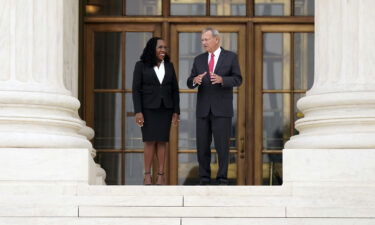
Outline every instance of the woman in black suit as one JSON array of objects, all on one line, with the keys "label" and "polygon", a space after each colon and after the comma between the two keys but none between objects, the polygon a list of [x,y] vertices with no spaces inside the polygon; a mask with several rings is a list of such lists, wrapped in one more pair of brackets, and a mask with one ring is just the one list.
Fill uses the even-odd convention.
[{"label": "woman in black suit", "polygon": [[151,166],[155,153],[158,160],[158,171],[156,184],[164,184],[164,163],[165,159],[166,145],[169,140],[169,136],[171,124],[178,124],[180,111],[179,104],[179,88],[174,68],[166,52],[167,48],[165,43],[161,38],[153,37],[148,41],[138,62],[136,63],[133,76],[133,101],[135,113],[135,122],[141,127],[144,146],[144,185],[152,184]]}]

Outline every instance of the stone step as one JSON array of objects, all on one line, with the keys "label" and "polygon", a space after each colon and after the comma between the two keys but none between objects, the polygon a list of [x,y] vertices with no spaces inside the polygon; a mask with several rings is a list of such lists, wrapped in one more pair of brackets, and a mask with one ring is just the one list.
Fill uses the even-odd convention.
[{"label": "stone step", "polygon": [[[37,218],[42,217],[71,219],[72,224],[89,224],[88,220],[73,220],[77,219],[108,219],[112,218],[125,219],[122,223],[146,224],[147,218],[159,218],[162,224],[193,224],[194,219],[200,219],[198,225],[214,224],[215,219],[222,219],[216,225],[225,223],[223,219],[235,218],[238,224],[246,224],[243,219],[249,219],[264,218],[272,224],[271,218],[277,218],[285,224],[293,224],[293,220],[283,220],[295,218],[326,218],[349,219],[362,218],[374,222],[375,214],[375,199],[372,188],[359,187],[359,191],[354,187],[305,187],[305,193],[298,187],[291,188],[282,186],[275,187],[253,186],[121,186],[94,186],[82,185],[78,186],[72,185],[65,186],[59,185],[32,185],[21,188],[17,185],[0,185],[0,222],[5,218],[11,217],[18,218]],[[266,220],[258,224],[267,224]],[[363,224],[353,222],[352,224]]]},{"label": "stone step", "polygon": [[172,195],[168,196],[150,196],[146,195],[132,196],[116,196],[112,195],[106,196],[89,196],[87,195],[83,196],[71,195],[73,196],[32,195],[9,195],[5,196],[0,196],[0,206],[19,205],[25,206],[30,205],[54,205],[57,203],[69,206],[110,206],[119,207],[123,206],[132,207],[156,207],[160,206],[167,207],[218,207],[218,206],[227,207],[231,206],[236,207],[312,207],[347,207],[351,206],[358,207],[365,207],[375,208],[375,198],[372,196],[355,197],[348,195],[344,197],[337,198],[336,196],[331,197],[327,196],[316,197],[294,196],[212,196],[176,196]]},{"label": "stone step", "polygon": [[71,205],[66,205],[60,202],[52,205],[36,204],[27,204],[29,203],[22,204],[0,205],[0,221],[2,221],[3,217],[78,217],[79,213],[79,207]]},{"label": "stone step", "polygon": [[153,196],[157,193],[157,195],[162,196],[178,195],[181,196],[251,196],[282,196],[291,195],[292,191],[291,187],[277,186],[139,186],[135,185],[123,186],[95,186],[79,186],[77,191],[78,195],[89,195],[91,196],[96,195],[100,195],[111,196],[109,195],[120,196],[125,195],[138,196],[142,195]]},{"label": "stone step", "polygon": [[[66,184],[62,185],[58,183],[54,184],[41,182],[29,182],[25,183],[21,182],[5,182],[0,184],[0,192],[2,196],[11,195],[45,195],[49,196],[50,195],[54,196],[58,195],[63,196],[68,196],[77,195],[77,190],[79,185],[75,184],[68,185]],[[84,187],[88,187],[90,185],[83,185]]]},{"label": "stone step", "polygon": [[183,206],[183,196],[52,196],[37,195],[33,196],[0,196],[0,206],[17,205],[29,206],[38,205],[55,205],[58,203],[63,205],[72,206],[137,206],[135,207],[142,206]]},{"label": "stone step", "polygon": [[184,206],[193,207],[229,206],[238,206],[242,207],[249,206],[283,206],[288,207],[292,206],[301,207],[334,207],[343,206],[341,207],[355,206],[359,207],[362,206],[375,207],[375,198],[370,196],[364,197],[360,199],[349,196],[346,198],[340,198],[321,196],[323,197],[312,197],[290,196],[184,196],[183,204]]},{"label": "stone step", "polygon": [[151,217],[154,218],[241,218],[264,217],[268,218],[275,217],[285,217],[285,207],[119,207],[81,206],[79,209],[79,217],[115,217],[138,218],[136,217],[145,218]]},{"label": "stone step", "polygon": [[375,219],[375,207],[352,207],[348,206],[334,207],[317,207],[277,206],[223,206],[208,206],[204,207],[176,206],[172,207],[168,206],[98,206],[72,205],[66,205],[60,202],[55,204],[48,205],[44,204],[29,204],[31,203],[4,205],[0,205],[0,220],[4,217],[71,217],[78,218],[82,217],[93,218],[371,218]]},{"label": "stone step", "polygon": [[367,207],[351,207],[346,206],[342,207],[286,207],[286,217],[291,217],[291,218],[295,217],[308,218],[375,218],[375,208]]},{"label": "stone step", "polygon": [[332,196],[339,197],[344,197],[350,195],[355,195],[356,197],[369,196],[375,196],[375,184],[372,186],[351,185],[349,184],[336,186],[332,185],[322,186],[324,185],[316,186],[311,185],[299,186],[296,185],[292,188],[286,185],[282,186],[146,186],[130,185],[126,186],[86,185],[80,185],[74,184],[70,185],[50,184],[40,182],[33,184],[22,184],[16,183],[0,184],[0,192],[2,196],[7,195],[38,195],[83,196],[155,196],[155,192],[159,196],[227,196],[231,197],[236,196],[285,196],[320,197],[328,197]]},{"label": "stone step", "polygon": [[375,225],[375,218],[181,218],[183,219],[177,218],[68,218],[36,217],[32,218],[28,217],[21,218],[9,217],[2,217],[0,220],[0,225],[76,225]]},{"label": "stone step", "polygon": [[36,217],[32,218],[28,217],[24,218],[6,217],[2,217],[4,218],[0,218],[0,225],[181,225],[181,219],[177,218],[60,218]]},{"label": "stone step", "polygon": [[36,195],[40,194],[47,195],[75,195],[86,196],[84,195],[92,196],[96,195],[103,196],[137,196],[141,195],[154,196],[156,192],[160,196],[164,196],[177,195],[182,196],[186,195],[203,196],[260,196],[258,195],[270,196],[291,195],[291,187],[279,186],[166,186],[159,186],[153,185],[149,186],[137,185],[128,185],[124,186],[118,185],[79,185],[73,184],[71,185],[47,184],[40,182],[41,183],[29,184],[31,183],[23,184],[16,183],[12,184],[0,184],[0,193],[3,193],[7,195]]},{"label": "stone step", "polygon": [[239,207],[235,206],[225,207],[220,206],[218,207],[99,207],[81,206],[83,207],[79,207],[79,217],[124,217],[129,218],[140,217],[179,218],[375,218],[375,208],[361,207],[280,207],[255,207]]},{"label": "stone step", "polygon": [[54,196],[58,195],[63,196],[142,196],[201,196],[205,197],[210,196],[227,196],[231,197],[240,196],[245,196],[249,197],[256,196],[280,196],[321,197],[347,198],[351,195],[358,197],[362,201],[361,197],[368,197],[375,196],[375,186],[371,188],[364,186],[321,186],[317,187],[311,186],[295,186],[292,188],[289,186],[135,186],[117,186],[73,185],[54,185],[39,183],[41,184],[29,185],[16,184],[10,185],[0,184],[0,192],[3,196],[10,195],[49,195]]},{"label": "stone step", "polygon": [[181,225],[375,225],[375,219],[371,218],[372,219],[352,218],[231,218],[233,219],[225,218],[219,218],[221,219],[213,218],[183,218]]}]

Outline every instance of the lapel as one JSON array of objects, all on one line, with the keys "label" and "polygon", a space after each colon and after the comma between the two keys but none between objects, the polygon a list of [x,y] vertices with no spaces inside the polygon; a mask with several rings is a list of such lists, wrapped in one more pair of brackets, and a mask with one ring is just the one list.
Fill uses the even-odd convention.
[{"label": "lapel", "polygon": [[[163,84],[166,82],[168,74],[169,74],[169,67],[168,63],[164,62],[165,75],[164,76],[162,83]],[[159,80],[158,81],[160,84]]]},{"label": "lapel", "polygon": [[218,71],[223,63],[223,62],[225,55],[225,51],[224,49],[220,47],[221,49],[221,51],[217,62],[216,65],[214,72],[216,75],[218,72]]},{"label": "lapel", "polygon": [[150,71],[150,76],[151,74],[153,81],[154,79],[154,82],[160,83],[158,79],[157,75],[154,69],[154,66],[149,66],[151,67],[148,67]]},{"label": "lapel", "polygon": [[208,54],[210,53],[206,52],[204,55],[203,59],[205,60],[202,62],[204,66],[205,64],[205,69],[208,73],[209,69],[208,64]]}]

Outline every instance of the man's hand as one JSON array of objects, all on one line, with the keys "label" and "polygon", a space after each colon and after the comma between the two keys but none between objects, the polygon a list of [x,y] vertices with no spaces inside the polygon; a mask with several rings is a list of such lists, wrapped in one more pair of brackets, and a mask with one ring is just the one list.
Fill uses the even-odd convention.
[{"label": "man's hand", "polygon": [[222,84],[223,82],[223,81],[222,77],[216,74],[212,73],[210,76],[210,81],[211,79],[212,84]]},{"label": "man's hand", "polygon": [[144,120],[143,114],[140,112],[138,113],[136,113],[135,116],[135,121],[138,126],[141,127],[143,126]]},{"label": "man's hand", "polygon": [[193,83],[196,84],[200,85],[202,82],[203,77],[208,73],[206,72],[203,73],[198,75],[193,79]]}]

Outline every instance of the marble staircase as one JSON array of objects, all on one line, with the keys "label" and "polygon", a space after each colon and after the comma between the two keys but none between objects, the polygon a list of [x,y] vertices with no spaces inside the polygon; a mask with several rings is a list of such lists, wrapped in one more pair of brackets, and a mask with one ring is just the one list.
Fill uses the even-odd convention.
[{"label": "marble staircase", "polygon": [[72,224],[83,225],[93,224],[100,225],[143,225],[147,224],[158,225],[243,225],[254,224],[258,225],[289,224],[308,225],[312,224],[325,225],[339,224],[350,225],[360,225],[375,224],[375,188],[363,187],[356,185],[335,187],[331,185],[315,187],[311,186],[202,186],[105,186],[42,184],[34,185],[9,184],[0,186],[0,225],[16,225],[20,224],[31,225],[68,225]]}]

